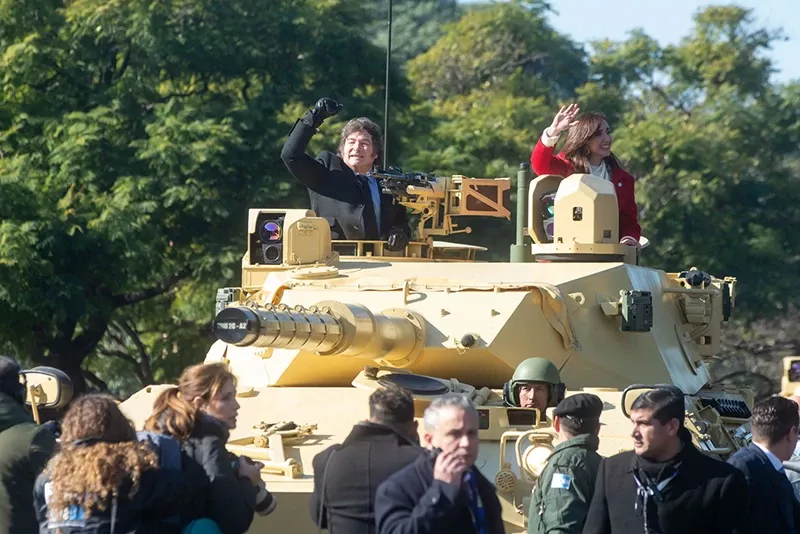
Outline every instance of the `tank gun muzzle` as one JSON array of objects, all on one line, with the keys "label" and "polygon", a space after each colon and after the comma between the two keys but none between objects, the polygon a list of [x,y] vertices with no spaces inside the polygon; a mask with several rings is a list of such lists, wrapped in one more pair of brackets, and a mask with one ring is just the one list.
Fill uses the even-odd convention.
[{"label": "tank gun muzzle", "polygon": [[406,309],[389,309],[379,313],[373,313],[367,308],[359,304],[324,301],[307,308],[300,306],[290,307],[284,304],[276,305],[231,305],[219,312],[212,323],[212,331],[219,340],[232,345],[302,350],[312,352],[322,356],[335,355],[370,358],[384,365],[395,367],[405,367],[414,361],[422,351],[425,339],[424,318]]}]

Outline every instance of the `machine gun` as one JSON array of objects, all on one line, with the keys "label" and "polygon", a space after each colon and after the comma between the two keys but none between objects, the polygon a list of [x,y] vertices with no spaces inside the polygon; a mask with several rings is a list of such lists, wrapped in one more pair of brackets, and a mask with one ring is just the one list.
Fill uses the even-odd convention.
[{"label": "machine gun", "polygon": [[432,188],[437,179],[433,174],[418,172],[403,172],[399,167],[389,167],[387,171],[379,170],[368,173],[368,176],[372,176],[378,181],[382,193],[392,195],[397,198],[401,198],[406,195],[408,186]]},{"label": "machine gun", "polygon": [[413,215],[419,215],[419,221],[417,225],[417,241],[428,241],[431,236],[444,236],[459,233],[471,233],[471,228],[467,226],[461,229],[452,221],[452,217],[459,216],[502,217],[510,221],[511,215],[509,208],[510,178],[469,178],[459,175],[448,177],[437,177],[430,173],[416,172],[405,172],[396,167],[390,167],[388,171],[379,171],[369,174],[378,180],[382,191],[393,196],[396,203],[412,210]]}]

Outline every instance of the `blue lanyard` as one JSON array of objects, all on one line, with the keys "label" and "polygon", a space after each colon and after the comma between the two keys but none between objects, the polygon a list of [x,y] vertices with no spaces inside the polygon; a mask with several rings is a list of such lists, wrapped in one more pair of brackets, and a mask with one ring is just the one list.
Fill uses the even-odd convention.
[{"label": "blue lanyard", "polygon": [[480,496],[478,490],[476,478],[470,470],[465,476],[465,482],[467,482],[468,501],[468,505],[473,525],[477,534],[485,534],[485,510]]}]

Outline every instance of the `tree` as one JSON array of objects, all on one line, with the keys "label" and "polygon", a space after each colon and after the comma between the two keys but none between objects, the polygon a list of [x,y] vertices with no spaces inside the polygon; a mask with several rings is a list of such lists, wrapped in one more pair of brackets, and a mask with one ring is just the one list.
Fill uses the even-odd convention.
[{"label": "tree", "polygon": [[797,156],[799,113],[796,105],[796,87],[777,88],[768,82],[772,67],[763,54],[778,33],[752,27],[750,11],[734,7],[711,7],[696,14],[694,33],[675,46],[661,47],[639,31],[623,44],[599,43],[592,62],[596,83],[606,88],[617,88],[627,101],[622,127],[616,129],[615,150],[638,177],[637,194],[643,231],[655,244],[644,254],[648,265],[674,270],[698,266],[717,274],[734,275],[744,280],[738,300],[744,312],[761,314],[784,310],[797,301],[796,291],[800,240],[793,228],[800,223],[800,209],[793,200],[800,192],[800,175],[792,158]]},{"label": "tree", "polygon": [[[156,338],[165,332],[170,342],[191,323],[189,339],[174,345],[179,352],[197,347],[193,338],[213,314],[213,293],[209,288],[234,282],[248,206],[306,205],[305,191],[290,179],[277,154],[293,118],[282,113],[300,102],[309,107],[322,93],[338,98],[348,94],[352,108],[380,109],[380,90],[383,82],[382,53],[363,38],[358,29],[370,20],[355,0],[274,0],[268,10],[254,0],[161,2],[88,0],[81,2],[19,2],[5,5],[0,28],[0,43],[3,47],[0,132],[0,344],[13,346],[15,355],[64,369],[82,391],[87,358],[102,368],[94,353],[102,339],[105,357],[132,349],[142,381],[157,377],[160,367],[142,358],[164,353]],[[174,319],[159,319],[164,332],[150,332],[162,310],[171,310]],[[209,292],[189,301],[182,292],[189,287]],[[202,313],[185,313],[204,301]],[[403,95],[402,83],[393,91]]]},{"label": "tree", "polygon": [[541,2],[513,2],[495,4],[483,9],[471,11],[458,21],[445,26],[445,34],[432,48],[409,63],[409,74],[419,95],[425,99],[444,99],[458,95],[464,95],[474,90],[486,90],[505,87],[520,95],[565,97],[572,95],[575,89],[585,81],[586,71],[582,49],[554,30],[544,19],[550,7]]},{"label": "tree", "polygon": [[[573,95],[576,88],[585,82],[587,72],[582,49],[552,29],[545,19],[548,9],[547,4],[511,2],[494,4],[470,11],[458,21],[445,27],[445,34],[435,45],[409,63],[408,71],[419,101],[412,111],[407,130],[416,134],[408,142],[406,167],[447,175],[460,174],[477,177],[515,177],[520,163],[528,160],[536,139],[552,118],[558,95]],[[467,238],[469,242],[490,247],[488,255],[494,260],[505,260],[514,235],[513,226],[503,219],[482,220],[472,223],[473,233]],[[452,236],[453,241],[460,241],[463,236]],[[512,187],[512,207],[516,194]]]},{"label": "tree", "polygon": [[[463,10],[456,0],[393,0],[392,61],[402,65],[408,61],[429,49],[443,34],[443,27],[446,23],[454,21],[461,15]],[[375,2],[372,8],[374,22],[371,26],[371,32],[374,36],[373,43],[385,49],[387,42],[387,28],[388,0]]]}]

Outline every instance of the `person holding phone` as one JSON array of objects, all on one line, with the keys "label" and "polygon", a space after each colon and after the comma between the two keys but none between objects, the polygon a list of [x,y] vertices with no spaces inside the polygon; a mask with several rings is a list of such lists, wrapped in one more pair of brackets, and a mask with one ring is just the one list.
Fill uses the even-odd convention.
[{"label": "person holding phone", "polygon": [[471,401],[463,394],[449,393],[432,401],[425,411],[423,421],[423,443],[429,452],[393,475],[378,487],[375,502],[376,525],[379,534],[429,534],[449,532],[484,534],[504,534],[504,528],[501,516],[501,506],[493,485],[475,466],[479,447],[477,411]]}]

